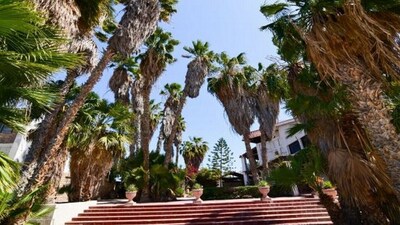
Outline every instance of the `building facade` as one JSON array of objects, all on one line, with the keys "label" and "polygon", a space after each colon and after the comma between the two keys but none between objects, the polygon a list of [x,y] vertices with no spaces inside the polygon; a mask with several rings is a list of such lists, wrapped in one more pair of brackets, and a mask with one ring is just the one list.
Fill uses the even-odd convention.
[{"label": "building facade", "polygon": [[23,162],[27,150],[31,143],[27,139],[26,135],[23,135],[19,133],[17,133],[13,131],[9,128],[4,125],[0,124],[0,151],[6,153],[9,157],[15,161],[19,162]]},{"label": "building facade", "polygon": [[[292,136],[288,137],[288,130],[296,124],[299,123],[294,119],[284,120],[276,124],[274,133],[272,139],[266,142],[268,163],[280,157],[284,156],[288,156],[296,153],[308,145],[309,141],[304,131],[297,132]],[[250,142],[256,145],[253,148],[253,153],[255,158],[258,165],[262,165],[261,148],[261,134],[259,130],[250,132]],[[250,168],[248,158],[246,152],[240,156],[242,164],[242,173],[244,177],[244,185],[252,184]]]}]

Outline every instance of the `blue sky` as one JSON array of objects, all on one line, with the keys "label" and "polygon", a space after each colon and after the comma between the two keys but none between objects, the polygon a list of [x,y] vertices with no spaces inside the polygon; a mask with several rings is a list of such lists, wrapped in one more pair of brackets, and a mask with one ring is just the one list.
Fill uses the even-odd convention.
[{"label": "blue sky", "polygon": [[[180,44],[173,55],[179,60],[168,67],[153,89],[152,98],[159,102],[166,100],[158,94],[166,83],[179,82],[183,87],[188,62],[191,60],[180,57],[185,53],[182,46],[191,46],[192,41],[200,40],[209,42],[211,51],[219,52],[226,51],[231,57],[245,51],[248,63],[255,66],[260,62],[266,65],[277,60],[276,49],[271,42],[271,34],[267,32],[261,32],[258,28],[269,22],[259,11],[260,5],[273,1],[257,0],[180,0],[177,6],[178,12],[172,16],[171,21],[167,24],[160,24],[164,29],[172,33],[173,37],[179,40]],[[198,98],[188,100],[183,112],[187,127],[184,136],[184,141],[193,136],[201,137],[208,142],[211,149],[219,138],[224,137],[234,154],[235,160],[234,166],[238,172],[241,168],[239,155],[244,152],[244,144],[241,137],[234,133],[225,115],[222,107],[214,96],[208,93],[206,88],[207,84],[205,83]],[[113,95],[108,87],[108,82],[112,71],[108,70],[94,90],[102,97],[112,100]],[[155,148],[156,139],[158,135],[157,131],[151,144],[151,149]],[[280,121],[289,117],[281,110]],[[202,166],[208,163],[206,158]],[[257,124],[252,128],[257,130]]]}]

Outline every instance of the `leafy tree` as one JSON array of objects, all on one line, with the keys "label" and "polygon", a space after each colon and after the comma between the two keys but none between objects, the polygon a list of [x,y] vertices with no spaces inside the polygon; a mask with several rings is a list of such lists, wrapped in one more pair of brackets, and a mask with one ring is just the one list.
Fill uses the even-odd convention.
[{"label": "leafy tree", "polygon": [[190,138],[190,141],[186,141],[182,143],[181,149],[181,153],[184,159],[186,166],[186,174],[189,178],[193,180],[193,179],[198,172],[200,166],[208,150],[208,143],[205,141],[200,137],[192,137],[194,138]]},{"label": "leafy tree", "polygon": [[130,122],[132,116],[127,107],[119,103],[111,104],[93,93],[87,98],[85,105],[80,110],[67,137],[67,147],[71,154],[70,166],[71,176],[71,192],[68,193],[69,201],[86,201],[97,197],[101,186],[105,180],[107,174],[110,170],[114,162],[118,161],[124,153],[125,145],[130,143],[131,131],[131,127],[125,125]]},{"label": "leafy tree", "polygon": [[233,161],[234,163],[233,153],[226,143],[225,139],[221,138],[220,138],[214,146],[212,150],[208,160],[210,164],[208,164],[208,167],[213,170],[218,171],[219,175],[219,179],[221,183],[221,180],[222,176],[233,169]]}]

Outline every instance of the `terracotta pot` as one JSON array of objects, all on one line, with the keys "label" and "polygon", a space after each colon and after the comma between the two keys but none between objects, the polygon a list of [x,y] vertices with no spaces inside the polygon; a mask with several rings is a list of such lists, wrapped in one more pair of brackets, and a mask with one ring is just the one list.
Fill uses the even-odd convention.
[{"label": "terracotta pot", "polygon": [[268,186],[266,187],[258,187],[259,192],[262,194],[261,201],[266,201],[270,199],[270,197],[268,197],[268,193],[270,192],[270,187]]},{"label": "terracotta pot", "polygon": [[336,199],[337,195],[337,191],[335,189],[331,188],[329,189],[322,189],[322,192],[327,195],[333,197],[331,198]]},{"label": "terracotta pot", "polygon": [[203,189],[193,189],[192,192],[192,194],[195,198],[193,202],[194,203],[200,203],[202,202],[201,198],[200,198],[203,193]]},{"label": "terracotta pot", "polygon": [[128,203],[131,204],[135,203],[133,200],[135,197],[137,193],[138,192],[126,192],[125,195],[128,200],[127,204]]}]

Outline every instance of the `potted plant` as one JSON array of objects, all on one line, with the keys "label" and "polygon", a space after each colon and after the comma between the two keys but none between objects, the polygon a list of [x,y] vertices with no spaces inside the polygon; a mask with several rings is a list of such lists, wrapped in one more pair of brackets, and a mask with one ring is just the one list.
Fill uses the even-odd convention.
[{"label": "potted plant", "polygon": [[268,196],[268,194],[270,191],[270,186],[268,182],[264,180],[261,180],[258,184],[258,189],[261,194],[262,194],[261,201],[266,201],[270,199]]},{"label": "potted plant", "polygon": [[130,184],[125,187],[126,190],[125,195],[128,200],[127,204],[131,204],[136,203],[133,200],[133,198],[135,198],[137,191],[137,189],[135,185],[134,184]]},{"label": "potted plant", "polygon": [[327,195],[333,197],[331,198],[336,199],[337,193],[337,192],[330,181],[324,181],[322,185],[322,192]]},{"label": "potted plant", "polygon": [[192,188],[192,194],[195,198],[193,202],[194,203],[200,203],[202,202],[201,198],[200,198],[203,193],[203,188],[200,184],[196,183],[195,183]]}]

